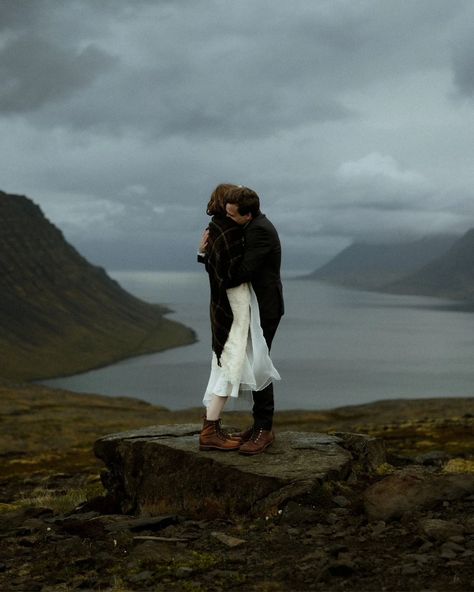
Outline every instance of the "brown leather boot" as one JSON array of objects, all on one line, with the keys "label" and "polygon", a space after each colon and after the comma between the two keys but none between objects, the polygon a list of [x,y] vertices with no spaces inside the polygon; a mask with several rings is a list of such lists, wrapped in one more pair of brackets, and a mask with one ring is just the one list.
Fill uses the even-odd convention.
[{"label": "brown leather boot", "polygon": [[209,420],[205,419],[203,423],[203,427],[200,434],[199,441],[199,448],[201,451],[216,450],[227,451],[234,450],[238,450],[240,446],[240,440],[231,439],[222,429],[220,424],[221,420]]},{"label": "brown leather boot", "polygon": [[[221,419],[219,419],[219,424],[218,428],[221,433],[227,438],[233,440],[239,441],[241,444],[243,440],[240,434],[241,433],[230,433],[225,430],[222,428]],[[206,421],[206,415],[202,416],[203,421]]]},{"label": "brown leather boot", "polygon": [[240,454],[250,455],[254,455],[259,454],[265,451],[273,442],[275,438],[273,432],[270,430],[266,430],[255,428],[251,437],[248,441],[241,445],[239,451]]},{"label": "brown leather boot", "polygon": [[240,440],[242,444],[250,440],[252,437],[254,430],[254,426],[251,426],[243,431],[230,434],[233,439],[240,439]]}]

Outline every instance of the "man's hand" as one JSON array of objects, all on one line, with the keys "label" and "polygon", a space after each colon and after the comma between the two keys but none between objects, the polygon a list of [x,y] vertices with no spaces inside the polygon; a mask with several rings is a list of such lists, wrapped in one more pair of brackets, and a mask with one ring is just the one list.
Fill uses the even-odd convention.
[{"label": "man's hand", "polygon": [[210,231],[206,228],[203,233],[199,244],[198,251],[200,253],[206,253],[208,245],[209,232]]}]

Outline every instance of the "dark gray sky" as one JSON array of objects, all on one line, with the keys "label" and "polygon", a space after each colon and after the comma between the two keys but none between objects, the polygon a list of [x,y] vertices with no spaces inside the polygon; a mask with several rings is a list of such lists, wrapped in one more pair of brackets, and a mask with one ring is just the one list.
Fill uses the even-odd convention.
[{"label": "dark gray sky", "polygon": [[0,190],[29,195],[87,258],[110,268],[194,268],[196,246],[207,219],[204,210],[210,192],[218,182],[232,182],[253,187],[261,197],[264,210],[280,230],[287,268],[313,269],[354,240],[397,240],[444,232],[462,232],[474,226],[474,2],[468,0],[26,0],[0,0]]}]

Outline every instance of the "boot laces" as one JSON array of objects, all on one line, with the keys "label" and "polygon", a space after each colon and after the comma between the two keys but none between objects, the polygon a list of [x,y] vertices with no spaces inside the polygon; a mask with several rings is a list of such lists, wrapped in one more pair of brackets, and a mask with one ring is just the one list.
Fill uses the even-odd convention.
[{"label": "boot laces", "polygon": [[223,429],[221,424],[221,420],[219,419],[216,424],[216,432],[219,438],[226,440],[230,439],[230,437],[228,433]]}]

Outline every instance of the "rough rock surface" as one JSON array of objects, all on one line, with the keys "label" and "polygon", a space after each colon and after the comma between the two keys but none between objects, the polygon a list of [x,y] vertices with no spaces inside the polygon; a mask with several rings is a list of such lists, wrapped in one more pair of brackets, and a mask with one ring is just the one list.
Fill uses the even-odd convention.
[{"label": "rough rock surface", "polygon": [[329,480],[345,480],[359,470],[367,471],[386,461],[382,440],[359,434],[345,434],[331,435],[314,433],[282,432],[265,454],[249,457],[233,452],[201,452],[197,449],[200,425],[160,426],[106,436],[96,441],[94,452],[108,467],[102,479],[110,497],[122,512],[146,515],[160,515],[166,513],[176,513],[197,517],[227,517],[237,515],[272,515],[291,500],[304,500],[306,504],[318,498],[322,484]]},{"label": "rough rock surface", "polygon": [[418,466],[408,468],[398,472],[374,484],[364,494],[366,512],[370,520],[382,520],[386,521],[395,518],[399,518],[408,512],[422,508],[430,508],[440,501],[455,500],[474,493],[474,474],[450,473],[436,474]]},{"label": "rough rock surface", "polygon": [[[0,591],[70,592],[77,590],[112,592],[263,592],[381,592],[466,592],[474,589],[474,494],[455,499],[439,499],[429,508],[416,503],[391,520],[368,520],[364,504],[367,490],[409,466],[420,471],[423,479],[442,477],[445,473],[472,474],[474,470],[474,398],[395,400],[322,411],[289,411],[276,414],[277,439],[284,430],[333,433],[345,432],[344,448],[353,454],[351,474],[347,480],[323,482],[317,503],[291,500],[275,515],[190,520],[185,514],[169,513],[153,517],[125,515],[113,508],[97,481],[102,462],[92,458],[91,445],[103,435],[153,424],[196,422],[201,410],[169,412],[129,400],[52,391],[31,385],[14,388],[4,383],[0,398],[2,425],[0,435]],[[347,432],[369,434],[385,441],[388,461],[372,472],[363,469],[377,460],[371,446],[357,446],[364,441],[351,438]],[[230,420],[242,429],[249,417],[233,413]]]}]

